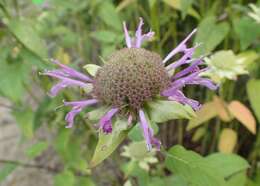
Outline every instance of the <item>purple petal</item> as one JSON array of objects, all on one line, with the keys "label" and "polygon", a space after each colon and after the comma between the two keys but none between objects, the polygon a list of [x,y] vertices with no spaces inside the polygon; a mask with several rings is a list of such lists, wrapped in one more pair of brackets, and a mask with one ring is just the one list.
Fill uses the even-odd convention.
[{"label": "purple petal", "polygon": [[212,90],[216,90],[218,87],[218,85],[215,85],[211,80],[207,78],[197,77],[198,78],[194,78],[192,81],[185,83],[188,84],[197,85],[201,85],[206,87]]},{"label": "purple petal", "polygon": [[86,108],[84,107],[89,106],[95,104],[99,102],[97,99],[91,99],[89,100],[80,101],[70,102],[64,102],[64,105],[67,106],[72,106],[72,110],[66,115],[65,120],[67,121],[68,125],[67,124],[66,128],[71,128],[73,126],[74,122],[74,118],[77,114],[81,112],[83,108]]},{"label": "purple petal", "polygon": [[87,87],[89,83],[80,81],[81,80],[77,80],[71,79],[69,78],[64,76],[61,71],[57,70],[53,70],[55,71],[47,71],[43,73],[43,75],[47,75],[53,77],[54,77],[61,80],[60,82],[53,86],[51,90],[50,91],[50,95],[53,97],[57,95],[58,93],[58,92],[67,87],[73,87],[78,86],[82,88]]},{"label": "purple petal", "polygon": [[177,61],[167,66],[166,68],[169,72],[169,70],[175,69],[180,66],[184,64],[186,64],[190,61],[187,60],[191,59],[192,56],[195,50],[195,47],[187,49],[186,48],[184,55]]},{"label": "purple petal", "polygon": [[133,118],[131,114],[129,114],[128,119],[129,120],[127,120],[129,125],[131,125],[131,124],[133,120]]},{"label": "purple petal", "polygon": [[112,117],[120,110],[117,108],[113,108],[110,110],[100,119],[99,124],[99,128],[102,129],[103,132],[107,134],[112,132]]},{"label": "purple petal", "polygon": [[148,152],[149,150],[150,152],[152,148],[152,144],[153,146],[154,144],[159,151],[160,147],[161,144],[159,140],[153,137],[153,130],[149,125],[145,117],[144,111],[140,109],[139,111],[139,115],[141,127],[143,131],[143,135],[146,142]]},{"label": "purple petal", "polygon": [[188,98],[181,92],[183,91],[177,90],[176,92],[169,97],[167,98],[170,100],[176,101],[181,103],[183,104],[187,104],[191,106],[194,110],[196,110],[200,109],[201,106],[199,102],[195,100]]},{"label": "purple petal", "polygon": [[123,25],[125,37],[126,44],[128,48],[129,48],[133,47],[131,45],[131,37],[129,35],[127,27],[125,22],[123,22]]},{"label": "purple petal", "polygon": [[80,80],[89,82],[93,82],[93,80],[88,76],[75,70],[74,69],[67,66],[63,64],[56,60],[52,60],[52,62],[61,67],[63,72],[64,72],[68,75],[66,76],[70,76],[72,78],[76,78]]},{"label": "purple petal", "polygon": [[141,47],[142,37],[142,27],[144,23],[143,24],[143,19],[142,18],[138,18],[140,19],[138,27],[136,31],[135,37],[136,35],[135,46],[136,48],[140,48]]},{"label": "purple petal", "polygon": [[187,49],[186,44],[187,41],[191,38],[194,33],[196,33],[197,29],[194,29],[181,43],[166,56],[162,62],[165,63],[176,54],[180,52],[182,52],[186,50]]},{"label": "purple petal", "polygon": [[183,70],[182,70],[176,74],[175,74],[173,78],[176,79],[180,78],[190,73],[195,72],[199,70],[198,65],[199,65],[204,62],[200,59],[199,59],[197,60],[191,65]]}]

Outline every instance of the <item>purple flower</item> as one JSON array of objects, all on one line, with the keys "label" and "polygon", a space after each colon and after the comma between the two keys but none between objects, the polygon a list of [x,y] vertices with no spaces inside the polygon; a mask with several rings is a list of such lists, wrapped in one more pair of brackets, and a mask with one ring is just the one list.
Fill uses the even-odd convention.
[{"label": "purple flower", "polygon": [[91,99],[89,100],[80,101],[68,102],[64,102],[64,105],[67,106],[72,106],[72,110],[66,115],[65,119],[68,123],[69,124],[65,127],[67,128],[71,128],[73,126],[74,122],[74,117],[79,113],[83,110],[82,109],[88,106],[93,105],[99,102],[97,99]]},{"label": "purple flower", "polygon": [[119,109],[117,108],[113,108],[107,112],[100,120],[99,124],[99,128],[102,129],[103,132],[107,134],[112,132],[112,117],[117,113]]},{"label": "purple flower", "polygon": [[[113,130],[113,117],[118,114],[126,118],[130,128],[132,123],[139,121],[142,132],[147,145],[147,149],[150,150],[155,146],[159,151],[161,144],[159,140],[154,137],[154,132],[150,125],[148,115],[145,115],[146,109],[143,105],[153,99],[166,99],[170,101],[175,101],[185,105],[190,105],[195,111],[201,107],[198,101],[188,98],[183,94],[182,89],[188,85],[201,85],[213,90],[217,89],[217,86],[209,79],[202,76],[202,73],[208,70],[208,68],[202,68],[203,61],[202,57],[197,59],[193,59],[193,55],[195,50],[199,45],[190,48],[186,46],[188,41],[196,32],[196,28],[174,49],[162,60],[155,53],[140,48],[143,42],[151,40],[154,36],[154,32],[150,31],[144,34],[142,33],[143,19],[141,18],[135,33],[134,37],[130,37],[125,21],[123,24],[126,44],[127,48],[117,51],[110,56],[109,62],[99,69],[94,77],[90,77],[54,60],[53,62],[60,67],[56,70],[46,71],[42,74],[50,76],[59,80],[57,84],[53,86],[50,92],[50,96],[56,96],[62,90],[67,87],[80,87],[82,88],[93,87],[93,89],[88,95],[89,99],[80,101],[64,102],[64,105],[72,107],[71,111],[67,114],[65,119],[69,125],[65,126],[69,128],[73,126],[75,116],[82,111],[85,107],[97,104],[107,106],[111,109],[101,117],[99,123],[99,128],[101,132],[109,135]],[[183,54],[175,63],[169,63],[169,60],[178,53]],[[168,71],[178,72],[169,77]],[[175,69],[183,66],[187,67],[179,71]]]},{"label": "purple flower", "polygon": [[47,75],[58,79],[61,81],[54,85],[50,91],[49,95],[53,97],[55,96],[63,89],[67,87],[73,87],[77,86],[83,88],[87,87],[88,84],[93,82],[93,80],[89,77],[88,76],[77,71],[65,65],[60,63],[56,60],[53,60],[53,63],[57,64],[61,69],[55,70],[50,70],[52,71],[46,70],[43,74],[43,75]]},{"label": "purple flower", "polygon": [[136,37],[132,38],[129,36],[128,29],[127,29],[125,21],[123,24],[125,37],[126,44],[128,48],[140,48],[142,43],[147,40],[151,40],[153,37],[154,36],[154,32],[150,31],[148,33],[144,34],[142,34],[142,27],[144,23],[143,24],[143,20],[141,17],[140,20],[139,25],[136,31],[135,36]]}]

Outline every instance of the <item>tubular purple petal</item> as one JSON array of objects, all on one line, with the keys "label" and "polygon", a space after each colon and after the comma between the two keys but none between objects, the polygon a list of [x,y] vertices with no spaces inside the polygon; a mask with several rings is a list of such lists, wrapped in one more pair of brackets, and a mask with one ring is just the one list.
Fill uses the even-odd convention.
[{"label": "tubular purple petal", "polygon": [[48,75],[54,77],[55,77],[61,80],[61,81],[52,87],[49,94],[53,97],[57,95],[59,91],[60,91],[67,87],[73,87],[78,86],[82,88],[86,87],[88,84],[89,83],[85,83],[81,81],[75,80],[68,78],[55,74],[54,74],[50,72],[46,73],[43,74]]},{"label": "tubular purple petal", "polygon": [[107,112],[100,120],[99,123],[99,127],[103,132],[107,134],[112,132],[112,117],[120,110],[117,108],[113,108]]},{"label": "tubular purple petal", "polygon": [[166,56],[162,62],[163,63],[165,63],[176,54],[180,52],[181,52],[185,51],[187,47],[186,48],[186,43],[192,36],[192,35],[196,33],[197,29],[194,29],[181,43]]},{"label": "tubular purple petal", "polygon": [[74,118],[77,114],[81,112],[83,108],[85,108],[87,106],[93,105],[99,102],[97,99],[92,99],[88,100],[80,101],[68,102],[64,102],[64,105],[67,106],[72,106],[72,110],[66,115],[65,120],[67,121],[68,125],[67,124],[66,128],[70,128],[73,127],[74,122]]},{"label": "tubular purple petal", "polygon": [[186,68],[182,70],[173,76],[173,80],[176,79],[180,78],[190,73],[198,71],[199,69],[198,65],[202,64],[204,62],[200,59],[196,60],[193,64]]},{"label": "tubular purple petal", "polygon": [[176,92],[169,97],[167,98],[170,100],[176,101],[181,103],[183,104],[187,104],[191,106],[194,110],[198,110],[201,106],[199,102],[195,100],[188,98],[181,92],[183,91],[178,90]]},{"label": "tubular purple petal", "polygon": [[128,30],[126,26],[126,24],[127,23],[123,22],[123,26],[125,38],[126,44],[128,48],[132,48],[132,47],[136,48],[140,48],[142,44],[144,41],[152,39],[153,35],[154,37],[154,32],[151,31],[147,33],[142,35],[142,27],[144,23],[143,24],[143,20],[144,19],[140,18],[140,21],[136,31],[134,39],[133,37],[132,39],[129,35]]},{"label": "tubular purple petal", "polygon": [[175,69],[180,66],[187,63],[188,62],[188,58],[189,60],[192,56],[195,49],[196,48],[190,48],[185,50],[185,54],[177,61],[167,66],[166,68],[168,71],[174,69]]},{"label": "tubular purple petal", "polygon": [[142,18],[138,18],[140,19],[138,27],[136,31],[135,37],[136,36],[135,42],[135,46],[136,48],[140,48],[141,47],[142,37],[142,27],[144,23],[143,24],[143,19]]},{"label": "tubular purple petal", "polygon": [[139,116],[141,127],[143,131],[143,135],[146,142],[147,150],[150,151],[151,151],[152,147],[152,145],[155,145],[158,151],[159,149],[160,151],[160,146],[161,144],[159,140],[153,137],[153,130],[150,126],[149,128],[149,123],[147,121],[145,117],[144,111],[141,108],[139,111]]},{"label": "tubular purple petal", "polygon": [[67,76],[70,76],[72,78],[76,78],[80,80],[89,82],[93,82],[93,80],[88,76],[75,70],[74,69],[67,66],[61,63],[57,60],[52,60],[52,62],[61,67],[63,72],[67,74]]},{"label": "tubular purple petal", "polygon": [[123,22],[123,26],[125,38],[126,44],[128,48],[129,48],[133,47],[131,45],[131,37],[129,35],[127,27],[125,22]]}]

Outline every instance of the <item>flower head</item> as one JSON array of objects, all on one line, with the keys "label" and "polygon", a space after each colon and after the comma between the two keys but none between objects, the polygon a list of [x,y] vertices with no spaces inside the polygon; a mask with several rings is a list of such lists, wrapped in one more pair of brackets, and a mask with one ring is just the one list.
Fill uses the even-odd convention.
[{"label": "flower head", "polygon": [[[218,87],[208,79],[201,76],[202,73],[208,70],[207,68],[201,68],[200,66],[203,62],[202,58],[192,60],[192,56],[197,46],[189,48],[187,46],[188,41],[196,31],[194,30],[174,49],[163,59],[156,53],[141,48],[142,43],[152,39],[155,33],[151,31],[145,34],[142,33],[143,19],[141,18],[134,37],[130,37],[125,21],[123,24],[126,44],[127,48],[119,50],[111,54],[106,60],[107,63],[97,70],[96,74],[92,78],[56,61],[53,62],[58,65],[61,69],[43,72],[44,74],[58,79],[59,81],[51,90],[51,95],[55,96],[58,92],[67,87],[72,87],[76,86],[84,88],[91,84],[93,89],[88,95],[93,97],[87,100],[71,102],[63,102],[67,106],[71,106],[72,110],[67,115],[65,119],[68,123],[68,127],[72,127],[75,116],[86,107],[98,104],[107,106],[111,108],[99,120],[99,128],[103,133],[108,134],[113,131],[113,116],[118,115],[127,119],[129,124],[139,121],[143,136],[146,142],[147,149],[150,151],[154,145],[159,151],[161,142],[154,137],[154,131],[149,121],[149,116],[146,112],[146,103],[157,99],[164,99],[181,103],[181,104],[190,106],[195,110],[200,108],[199,102],[186,97],[181,90],[187,85],[201,85],[213,90]],[[178,53],[183,53],[182,57],[174,63],[170,63],[170,59]],[[169,75],[172,70],[176,71],[177,68],[183,66],[187,66],[173,75]]]}]

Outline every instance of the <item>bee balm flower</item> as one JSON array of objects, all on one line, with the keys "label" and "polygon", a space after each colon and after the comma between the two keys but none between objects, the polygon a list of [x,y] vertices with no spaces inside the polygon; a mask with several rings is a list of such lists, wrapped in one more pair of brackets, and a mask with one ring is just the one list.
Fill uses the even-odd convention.
[{"label": "bee balm flower", "polygon": [[[113,129],[112,118],[117,114],[121,115],[128,118],[128,122],[139,121],[148,150],[151,150],[153,145],[160,150],[160,141],[154,137],[154,133],[152,128],[149,123],[149,119],[145,109],[145,104],[150,101],[158,99],[164,99],[178,102],[182,104],[189,105],[195,110],[199,109],[200,104],[196,101],[186,97],[181,90],[187,85],[202,85],[214,90],[218,88],[208,79],[201,77],[201,73],[208,69],[200,69],[199,65],[203,63],[202,59],[191,59],[196,47],[188,48],[187,42],[197,30],[193,31],[174,49],[163,59],[156,53],[141,48],[142,42],[152,39],[155,33],[151,31],[145,34],[142,34],[143,21],[140,17],[140,22],[134,37],[130,37],[126,24],[123,22],[123,26],[127,48],[124,48],[113,53],[106,59],[106,63],[103,67],[99,68],[95,76],[91,77],[76,71],[75,70],[56,61],[53,62],[61,68],[58,70],[46,71],[44,74],[61,80],[51,89],[50,93],[53,97],[64,88],[77,86],[83,88],[88,87],[89,83],[94,87],[90,93],[91,99],[71,102],[63,102],[67,106],[71,106],[72,110],[67,115],[65,119],[68,123],[67,127],[69,128],[73,126],[74,117],[86,107],[94,105],[105,105],[111,107],[106,114],[100,118],[99,127],[101,131],[107,134],[111,133]],[[176,62],[169,64],[167,63],[176,53],[183,53],[183,56]],[[189,66],[171,76],[169,72],[183,65]]]}]

